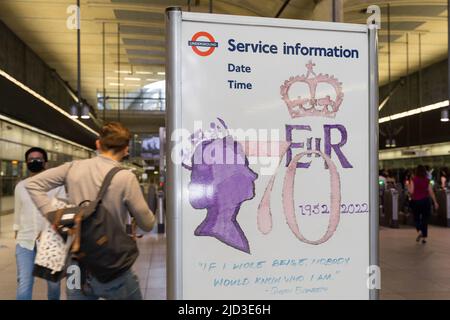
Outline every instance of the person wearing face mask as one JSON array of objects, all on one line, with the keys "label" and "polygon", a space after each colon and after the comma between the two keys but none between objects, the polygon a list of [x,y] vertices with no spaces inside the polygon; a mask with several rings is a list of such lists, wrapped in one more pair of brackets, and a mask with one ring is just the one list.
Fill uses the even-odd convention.
[{"label": "person wearing face mask", "polygon": [[[42,148],[34,147],[26,151],[25,158],[29,174],[29,177],[21,181],[16,185],[15,190],[14,223],[14,227],[16,243],[17,284],[17,289],[16,296],[17,300],[31,300],[34,282],[33,272],[34,262],[36,254],[36,243],[46,224],[45,218],[40,213],[30,197],[25,187],[30,178],[44,171],[48,160],[46,151]],[[48,282],[48,300],[59,300],[60,296],[60,282]],[[57,197],[65,198],[65,193],[63,188],[59,188],[49,191],[48,196],[52,198]]]}]

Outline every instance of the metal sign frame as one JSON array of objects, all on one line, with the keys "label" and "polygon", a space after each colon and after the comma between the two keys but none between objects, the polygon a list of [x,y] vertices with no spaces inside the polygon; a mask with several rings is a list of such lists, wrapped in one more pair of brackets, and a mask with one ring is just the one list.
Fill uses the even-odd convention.
[{"label": "metal sign frame", "polygon": [[[172,139],[171,134],[176,129],[180,129],[182,121],[181,66],[182,61],[181,52],[181,33],[182,21],[190,21],[261,26],[270,26],[301,29],[317,29],[317,21],[313,28],[308,21],[281,19],[204,14],[182,12],[180,7],[171,7],[166,9],[166,92],[167,96],[166,119],[167,130],[166,141],[166,152],[171,153],[177,142]],[[332,30],[352,32],[364,32],[368,35],[369,69],[369,145],[369,170],[368,174],[369,184],[369,241],[370,251],[369,260],[370,266],[378,266],[379,257],[378,234],[378,201],[378,86],[378,45],[376,25],[353,25],[338,23],[321,22],[322,30]],[[176,165],[167,157],[167,279],[167,299],[183,299],[182,258],[182,219],[181,210],[182,178],[181,165]],[[379,299],[379,289],[370,289],[370,299]],[[372,269],[368,269],[368,285],[370,276],[379,278],[379,274],[369,274]]]}]

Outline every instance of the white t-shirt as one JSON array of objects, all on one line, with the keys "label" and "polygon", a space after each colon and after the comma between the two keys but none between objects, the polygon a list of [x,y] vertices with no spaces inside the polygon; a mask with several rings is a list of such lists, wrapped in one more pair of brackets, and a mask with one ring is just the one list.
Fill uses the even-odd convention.
[{"label": "white t-shirt", "polygon": [[[14,221],[13,229],[18,232],[17,235],[16,242],[22,247],[29,250],[33,250],[35,246],[35,242],[39,234],[46,227],[46,220],[42,215],[32,200],[28,192],[25,188],[25,186],[29,178],[20,181],[15,188]],[[48,192],[49,197],[56,198],[65,199],[66,195],[64,187],[59,187]]]}]

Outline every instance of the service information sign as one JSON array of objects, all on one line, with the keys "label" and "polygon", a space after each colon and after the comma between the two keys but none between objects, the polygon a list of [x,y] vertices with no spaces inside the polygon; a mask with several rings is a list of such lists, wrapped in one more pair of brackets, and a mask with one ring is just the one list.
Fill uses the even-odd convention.
[{"label": "service information sign", "polygon": [[369,235],[369,47],[367,26],[267,19],[239,17],[218,16],[215,24],[210,18],[204,22],[194,14],[183,14],[181,29],[181,130],[182,140],[171,157],[181,168],[181,237],[182,299],[368,299]]}]

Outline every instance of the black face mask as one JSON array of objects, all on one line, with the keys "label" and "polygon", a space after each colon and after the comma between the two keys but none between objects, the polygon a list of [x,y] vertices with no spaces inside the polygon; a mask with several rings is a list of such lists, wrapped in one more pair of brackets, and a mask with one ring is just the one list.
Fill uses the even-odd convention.
[{"label": "black face mask", "polygon": [[44,170],[44,162],[39,160],[32,160],[31,162],[27,162],[27,167],[29,171],[33,173],[37,173]]}]

